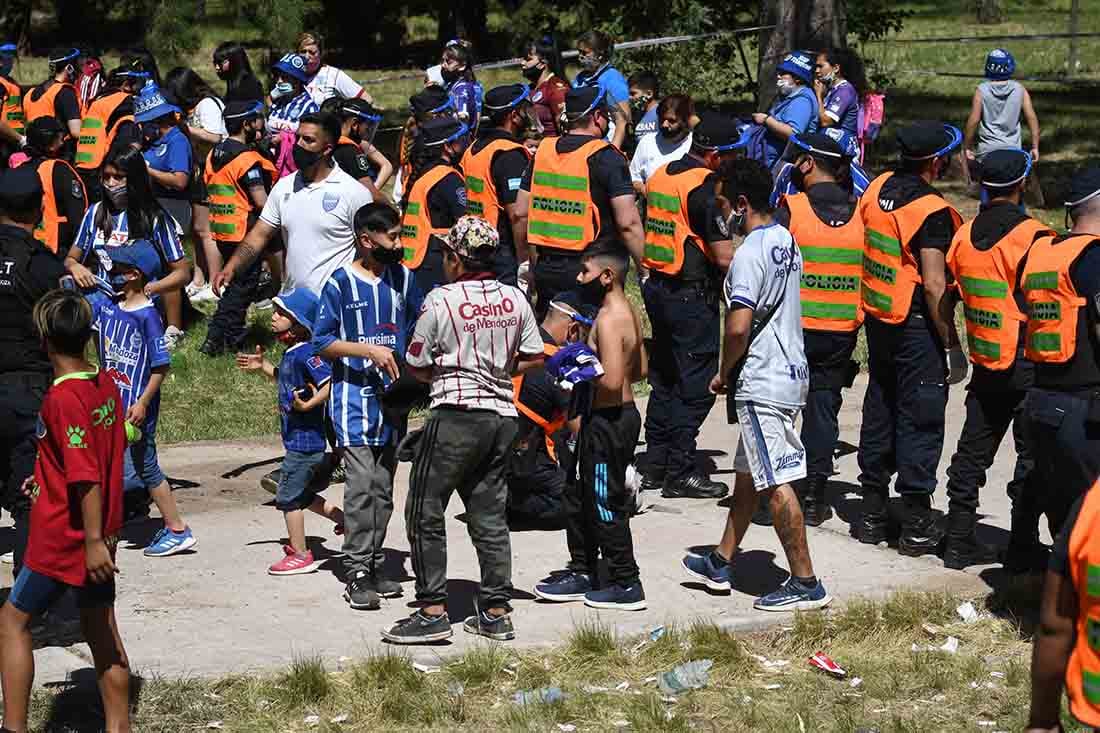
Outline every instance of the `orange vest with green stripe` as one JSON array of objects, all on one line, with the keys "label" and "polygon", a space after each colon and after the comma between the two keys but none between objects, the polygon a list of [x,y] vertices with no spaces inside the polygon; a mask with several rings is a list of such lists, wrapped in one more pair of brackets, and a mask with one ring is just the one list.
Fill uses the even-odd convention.
[{"label": "orange vest with green stripe", "polygon": [[32,98],[33,89],[23,97],[23,107],[25,118],[25,123],[28,125],[37,119],[43,117],[56,117],[55,102],[57,96],[63,88],[69,88],[75,92],[75,88],[72,84],[55,81],[48,86],[43,94],[36,99]]},{"label": "orange vest with green stripe", "polygon": [[10,79],[0,76],[0,94],[3,94],[2,105],[0,105],[0,119],[20,135],[25,134],[23,99],[23,95],[21,87]]},{"label": "orange vest with green stripe", "polygon": [[449,228],[432,228],[428,203],[428,196],[432,188],[449,174],[457,172],[455,168],[445,164],[440,164],[433,167],[415,180],[409,192],[405,211],[402,218],[401,235],[403,250],[403,264],[411,270],[416,270],[423,262],[428,250],[430,237],[434,235],[446,240]]},{"label": "orange vest with green stripe", "polygon": [[254,208],[251,196],[240,184],[240,180],[254,165],[259,165],[268,173],[272,180],[277,177],[277,170],[271,162],[258,153],[250,150],[240,153],[220,169],[214,171],[213,150],[207,156],[204,177],[209,198],[210,229],[216,241],[236,244],[243,240],[248,230],[248,219]]},{"label": "orange vest with green stripe", "polygon": [[1075,641],[1066,669],[1066,687],[1070,711],[1077,720],[1091,727],[1100,727],[1100,487],[1099,481],[1085,494],[1082,505],[1069,537],[1068,552],[1070,576],[1076,591],[1078,606]]},{"label": "orange vest with green stripe", "polygon": [[1038,363],[1064,363],[1069,361],[1076,351],[1077,331],[1077,319],[1081,316],[1079,311],[1087,303],[1076,291],[1070,277],[1071,267],[1088,245],[1099,238],[1093,235],[1077,235],[1068,237],[1054,245],[1054,236],[1042,237],[1035,241],[1029,253],[1023,276],[1022,286],[1027,304],[1027,325],[1025,353],[1028,359]]},{"label": "orange vest with green stripe", "polygon": [[651,270],[673,276],[681,271],[685,256],[685,248],[688,242],[699,248],[708,259],[713,262],[713,255],[700,238],[691,228],[688,211],[688,196],[702,184],[712,172],[706,167],[691,168],[674,175],[668,173],[667,164],[658,169],[646,182],[647,195],[644,254],[643,265]]},{"label": "orange vest with green stripe", "polygon": [[118,129],[123,121],[134,122],[133,115],[124,115],[109,126],[109,122],[119,106],[131,98],[129,94],[119,91],[95,99],[89,106],[82,119],[80,134],[77,141],[75,161],[77,167],[89,171],[97,170],[102,164],[117,134]]},{"label": "orange vest with green stripe", "polygon": [[893,211],[886,211],[879,202],[879,194],[883,186],[894,173],[886,173],[873,180],[860,199],[859,211],[865,230],[861,292],[862,306],[866,313],[885,323],[897,325],[904,322],[908,316],[915,287],[923,283],[920,272],[909,245],[928,217],[940,211],[948,210],[957,228],[962,222],[961,215],[938,194],[925,195]]},{"label": "orange vest with green stripe", "polygon": [[789,230],[797,243],[803,258],[803,269],[800,288],[803,328],[809,330],[839,332],[851,332],[857,330],[863,322],[863,311],[861,305],[861,282],[864,239],[864,227],[857,210],[848,222],[838,227],[829,226],[818,217],[804,192],[783,198],[790,212]]},{"label": "orange vest with green stripe", "polygon": [[602,139],[589,141],[573,152],[562,154],[557,153],[556,144],[561,138],[548,137],[541,142],[534,156],[528,218],[528,242],[534,245],[579,253],[598,237],[601,228],[600,213],[591,196],[588,159],[611,144]]},{"label": "orange vest with green stripe", "polygon": [[488,143],[475,154],[471,145],[463,156],[460,167],[465,175],[467,202],[467,214],[484,219],[496,228],[504,212],[495,184],[491,168],[496,153],[520,149],[529,158],[530,154],[522,144],[506,139],[497,139]]},{"label": "orange vest with green stripe", "polygon": [[[520,396],[525,375],[519,375],[513,378],[513,402],[518,412],[528,418],[533,423],[541,429],[544,435],[547,451],[552,459],[557,460],[553,437],[567,422],[567,416],[564,411],[557,413],[549,420],[545,419],[537,412],[521,402]],[[556,345],[544,343],[544,353],[547,358],[553,355],[560,349]]]},{"label": "orange vest with green stripe", "polygon": [[953,275],[964,306],[969,358],[975,364],[991,370],[1000,371],[1009,369],[1015,361],[1021,328],[1027,319],[1018,306],[1014,295],[1020,265],[1039,233],[1054,234],[1043,224],[1033,218],[1021,222],[992,247],[986,250],[978,250],[970,239],[974,221],[967,222],[956,232],[947,255],[947,266]]},{"label": "orange vest with green stripe", "polygon": [[[34,238],[40,242],[50,251],[56,254],[61,246],[60,235],[60,225],[68,222],[68,218],[60,213],[57,203],[59,194],[54,190],[53,179],[54,168],[59,165],[69,167],[72,173],[74,181],[79,183],[80,179],[75,171],[66,161],[58,159],[48,159],[41,162],[37,167],[37,172],[43,189],[42,208],[42,217],[33,231]],[[87,205],[87,199],[81,184],[80,189],[83,199],[85,209]],[[62,195],[70,195],[67,190]],[[64,246],[69,247],[67,241]]]}]

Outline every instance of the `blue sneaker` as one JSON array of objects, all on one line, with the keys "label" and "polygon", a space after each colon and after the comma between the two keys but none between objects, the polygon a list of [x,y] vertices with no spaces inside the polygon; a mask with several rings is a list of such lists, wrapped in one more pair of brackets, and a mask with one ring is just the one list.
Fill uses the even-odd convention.
[{"label": "blue sneaker", "polygon": [[144,555],[150,557],[165,557],[179,553],[194,547],[197,543],[189,526],[181,532],[175,532],[165,527],[156,534],[149,545],[144,551]]},{"label": "blue sneaker", "polygon": [[732,567],[728,562],[721,566],[717,562],[713,551],[704,556],[689,555],[682,558],[682,564],[688,575],[704,584],[709,590],[729,592],[731,588],[731,571]]},{"label": "blue sneaker", "polygon": [[590,591],[584,595],[585,606],[594,608],[614,610],[637,611],[643,610],[647,607],[643,588],[640,581],[625,589],[618,585],[610,585],[602,589]]},{"label": "blue sneaker", "polygon": [[805,611],[823,608],[831,602],[832,598],[828,594],[820,580],[812,587],[804,586],[791,576],[780,588],[773,592],[757,599],[754,603],[754,609],[768,611]]},{"label": "blue sneaker", "polygon": [[558,602],[580,601],[585,600],[585,594],[592,590],[592,586],[589,576],[585,574],[572,572],[568,572],[553,575],[534,587],[535,595],[547,601]]}]

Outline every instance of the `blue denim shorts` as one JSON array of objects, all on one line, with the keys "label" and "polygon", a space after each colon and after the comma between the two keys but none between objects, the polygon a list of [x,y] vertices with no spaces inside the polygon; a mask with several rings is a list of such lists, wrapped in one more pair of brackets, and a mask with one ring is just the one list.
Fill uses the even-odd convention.
[{"label": "blue denim shorts", "polygon": [[276,493],[276,507],[283,512],[305,509],[310,506],[318,494],[327,486],[317,480],[325,468],[325,451],[301,452],[288,450],[283,460],[280,478]]},{"label": "blue denim shorts", "polygon": [[124,491],[151,490],[161,485],[166,478],[159,465],[155,436],[155,423],[147,430],[142,425],[142,436],[140,440],[128,446],[124,453]]},{"label": "blue denim shorts", "polygon": [[32,570],[24,565],[16,579],[8,597],[13,606],[22,612],[32,615],[38,615],[50,607],[70,588],[75,589],[78,607],[83,609],[96,608],[105,608],[113,606],[116,596],[116,587],[113,579],[106,583],[98,584],[90,583],[84,586],[71,586],[63,582]]}]

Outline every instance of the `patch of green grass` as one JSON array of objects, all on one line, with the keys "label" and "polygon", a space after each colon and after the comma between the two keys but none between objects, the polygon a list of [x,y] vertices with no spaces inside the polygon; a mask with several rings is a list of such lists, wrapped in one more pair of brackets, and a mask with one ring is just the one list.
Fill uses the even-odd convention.
[{"label": "patch of green grass", "polygon": [[285,704],[293,706],[306,706],[320,703],[332,693],[333,685],[320,657],[299,657],[293,661],[286,672],[278,678],[277,683],[281,699]]},{"label": "patch of green grass", "polygon": [[597,620],[582,620],[575,628],[566,643],[568,652],[580,658],[596,658],[607,655],[619,649],[619,644],[614,631],[611,626]]}]

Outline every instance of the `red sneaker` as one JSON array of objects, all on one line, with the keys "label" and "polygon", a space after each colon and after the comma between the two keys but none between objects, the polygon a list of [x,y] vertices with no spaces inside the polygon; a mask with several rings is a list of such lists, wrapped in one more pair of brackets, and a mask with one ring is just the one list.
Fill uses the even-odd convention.
[{"label": "red sneaker", "polygon": [[268,574],[278,576],[311,573],[315,571],[314,560],[312,552],[298,553],[290,546],[283,546],[285,557],[268,568]]}]

